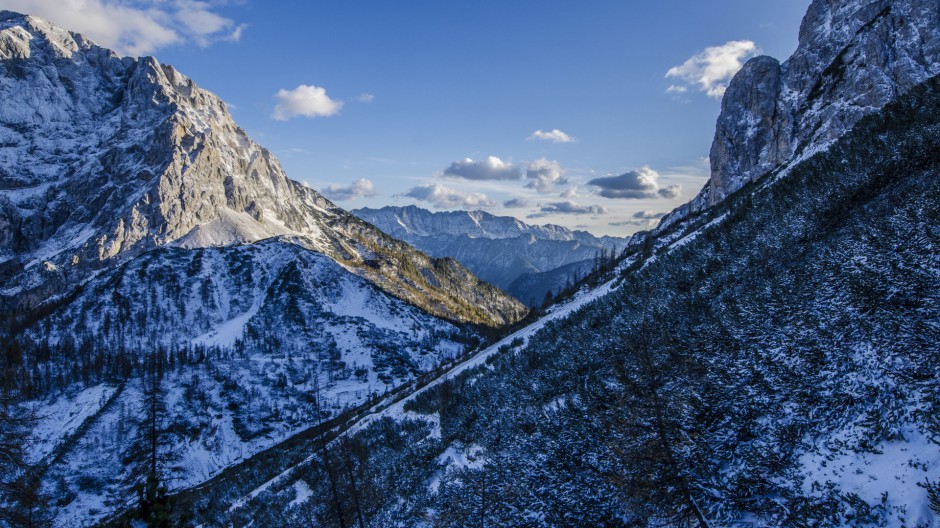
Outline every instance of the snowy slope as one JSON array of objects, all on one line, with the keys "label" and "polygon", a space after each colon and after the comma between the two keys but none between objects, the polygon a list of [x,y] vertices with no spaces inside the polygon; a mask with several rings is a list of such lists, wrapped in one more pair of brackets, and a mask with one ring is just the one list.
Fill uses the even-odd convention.
[{"label": "snowy slope", "polygon": [[[451,259],[433,259],[331,204],[316,191],[287,178],[276,159],[239,129],[221,100],[154,58],[127,59],[39,18],[4,11],[0,13],[0,273],[0,342],[5,368],[5,389],[26,399],[20,407],[37,418],[26,458],[37,466],[42,493],[57,526],[88,526],[134,502],[133,488],[144,480],[145,413],[158,407],[160,474],[172,490],[198,485],[221,471],[352,407],[360,406],[458,355],[479,341],[478,327],[497,327],[525,316],[526,308]],[[159,406],[144,405],[154,378],[159,379]]]},{"label": "snowy slope", "polygon": [[[145,402],[137,365],[157,353],[168,371],[163,380],[166,411],[161,427],[170,431],[160,452],[170,458],[166,465],[170,490],[190,487],[312,425],[317,419],[311,398],[318,388],[325,418],[361,404],[463,352],[460,329],[378,290],[371,283],[346,271],[330,259],[288,242],[270,240],[253,244],[194,250],[170,248],[151,252],[99,276],[20,338],[50,353],[33,378],[34,390],[65,384],[67,391],[29,404],[39,418],[30,457],[48,462],[55,446],[70,444],[47,471],[45,483],[64,505],[56,510],[57,525],[89,524],[130,501],[134,444],[141,441],[139,428]],[[118,383],[124,391],[102,412],[104,406],[114,394]],[[83,426],[86,430],[77,438],[71,438]]]},{"label": "snowy slope", "polygon": [[[462,526],[469,522],[499,526],[937,526],[940,521],[940,354],[939,159],[940,103],[938,2],[932,1],[814,0],[804,21],[797,53],[785,64],[763,58],[753,61],[731,82],[718,126],[712,180],[697,199],[676,211],[656,230],[631,239],[619,284],[569,316],[536,324],[523,340],[502,342],[396,404],[379,408],[333,445],[339,455],[351,444],[359,457],[326,464],[321,453],[252,492],[231,509],[206,513],[204,520],[257,526],[353,524],[358,515],[373,525]],[[331,501],[327,478],[345,495]],[[355,493],[369,493],[365,503],[348,500]]]},{"label": "snowy slope", "polygon": [[[937,526],[940,514],[927,489],[940,490],[940,376],[940,256],[940,157],[940,78],[935,78],[861,123],[828,150],[779,177],[773,173],[729,196],[689,224],[646,239],[621,266],[622,277],[565,308],[486,350],[399,402],[378,407],[331,445],[334,463],[326,467],[321,451],[310,451],[307,460],[240,498],[200,517],[204,522],[271,526],[313,524],[333,526],[362,514],[370,525],[463,526],[469,518],[487,525],[592,526]],[[333,501],[326,483],[331,470],[344,499]],[[355,505],[351,494],[368,492],[369,500]],[[306,483],[313,493],[297,494],[297,482]],[[336,461],[348,448],[361,455]]]}]

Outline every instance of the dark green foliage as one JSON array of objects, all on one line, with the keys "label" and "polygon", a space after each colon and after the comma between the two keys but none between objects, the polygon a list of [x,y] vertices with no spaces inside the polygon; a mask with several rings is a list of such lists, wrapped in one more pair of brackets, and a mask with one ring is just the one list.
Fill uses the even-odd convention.
[{"label": "dark green foliage", "polygon": [[25,456],[26,445],[24,440],[36,418],[11,405],[11,397],[1,397],[0,402],[0,526],[15,528],[44,528],[52,525],[47,505],[49,499],[41,490],[42,467],[28,465]]}]

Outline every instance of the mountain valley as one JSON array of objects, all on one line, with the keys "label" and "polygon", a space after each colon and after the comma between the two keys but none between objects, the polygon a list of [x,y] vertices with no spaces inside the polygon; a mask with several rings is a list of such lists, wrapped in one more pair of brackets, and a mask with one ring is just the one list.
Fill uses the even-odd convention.
[{"label": "mountain valley", "polygon": [[432,212],[413,206],[346,211],[285,174],[275,156],[249,138],[220,99],[154,58],[128,59],[37,17],[0,11],[0,303],[3,381],[0,437],[0,526],[382,526],[855,526],[930,527],[940,525],[940,6],[936,0],[811,0],[791,58],[751,57],[731,80],[723,96],[711,149],[711,177],[696,197],[666,215],[656,227],[628,238],[600,237],[554,225],[535,226],[481,211]]}]

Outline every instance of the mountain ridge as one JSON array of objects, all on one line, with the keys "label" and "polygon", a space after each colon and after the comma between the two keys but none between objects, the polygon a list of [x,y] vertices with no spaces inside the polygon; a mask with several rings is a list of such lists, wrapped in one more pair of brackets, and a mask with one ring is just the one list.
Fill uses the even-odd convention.
[{"label": "mountain ridge", "polygon": [[[171,490],[197,485],[241,461],[405,385],[464,354],[490,332],[525,316],[527,309],[450,258],[433,259],[337,207],[313,189],[289,179],[274,156],[247,136],[217,97],[154,57],[123,58],[83,37],[30,15],[0,13],[0,288],[0,368],[3,372],[0,441],[33,442],[23,462],[0,459],[1,516],[12,506],[55,495],[42,514],[57,526],[90,525],[128,506],[148,475],[159,478]],[[34,417],[29,427],[7,427],[8,396],[14,413]],[[149,456],[140,446],[155,446]],[[7,495],[7,488],[26,495]]]},{"label": "mountain ridge", "polygon": [[[151,58],[127,59],[37,18],[7,13],[0,24],[0,56],[7,57],[0,110],[0,133],[7,146],[0,158],[0,254],[5,283],[3,299],[27,309],[49,294],[67,289],[93,272],[169,243],[193,246],[245,243],[277,236],[290,236],[305,247],[325,254],[384,289],[439,316],[458,321],[496,326],[522,318],[523,307],[453,265],[436,261],[383,234],[334,205],[317,192],[288,178],[272,153],[253,142],[233,120],[221,100],[172,68]],[[398,270],[410,261],[420,271],[404,281]],[[31,65],[47,63],[52,75]]]},{"label": "mountain ridge", "polygon": [[[433,212],[414,206],[387,206],[379,209],[362,208],[351,211],[390,235],[405,241],[435,257],[450,257],[459,261],[483,279],[495,285],[531,306],[539,306],[548,291],[557,293],[559,283],[563,286],[568,279],[572,280],[602,254],[611,259],[626,247],[629,239],[609,236],[597,237],[585,231],[571,230],[565,227],[549,224],[541,226],[527,224],[513,217],[501,217],[482,211]],[[525,289],[513,289],[514,281],[526,275]]]},{"label": "mountain ridge", "polygon": [[[257,489],[230,496],[235,507],[207,512],[199,519],[270,526],[300,524],[311,519],[328,527],[361,515],[372,524],[433,524],[459,527],[470,517],[497,525],[523,525],[534,519],[547,526],[591,525],[686,526],[721,525],[932,526],[940,516],[930,497],[940,465],[940,426],[936,418],[940,396],[936,347],[940,317],[938,239],[940,77],[935,77],[860,122],[836,143],[781,175],[771,172],[745,185],[685,227],[676,224],[660,238],[632,248],[620,267],[621,277],[575,299],[576,309],[519,331],[409,397],[360,420],[331,446],[337,454],[350,444],[363,458],[293,467]],[[331,470],[346,498],[363,489],[346,475],[362,472],[384,485],[369,488],[368,503],[332,502],[325,482]],[[313,493],[296,494],[300,482]]]},{"label": "mountain ridge", "polygon": [[[938,367],[938,200],[940,92],[937,1],[812,0],[791,65],[811,74],[791,77],[801,89],[793,98],[813,101],[800,113],[774,120],[781,71],[776,59],[754,58],[731,82],[716,129],[715,173],[698,197],[667,216],[658,228],[632,238],[615,290],[514,343],[504,343],[460,373],[365,421],[346,441],[367,457],[328,465],[299,467],[238,502],[240,508],[205,518],[266,525],[295,524],[311,519],[328,526],[364,517],[371,523],[461,526],[470,518],[491,525],[680,526],[934,526],[940,516],[940,439]],[[324,482],[331,471],[391,480],[364,505],[330,500]],[[878,58],[928,57],[893,78],[891,63]],[[358,481],[340,478],[339,489],[353,494]],[[301,483],[313,491],[302,496],[294,492]]]}]

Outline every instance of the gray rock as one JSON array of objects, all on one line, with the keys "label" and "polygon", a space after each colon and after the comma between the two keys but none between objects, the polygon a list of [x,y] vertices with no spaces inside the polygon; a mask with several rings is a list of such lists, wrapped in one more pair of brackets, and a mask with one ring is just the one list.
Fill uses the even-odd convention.
[{"label": "gray rock", "polygon": [[783,65],[769,57],[758,57],[748,62],[732,81],[724,97],[711,152],[712,178],[685,213],[701,210],[717,203],[749,182],[778,167],[789,164],[825,148],[852,128],[863,116],[878,110],[914,86],[940,72],[940,4],[935,0],[813,0],[801,25],[798,49]]}]

